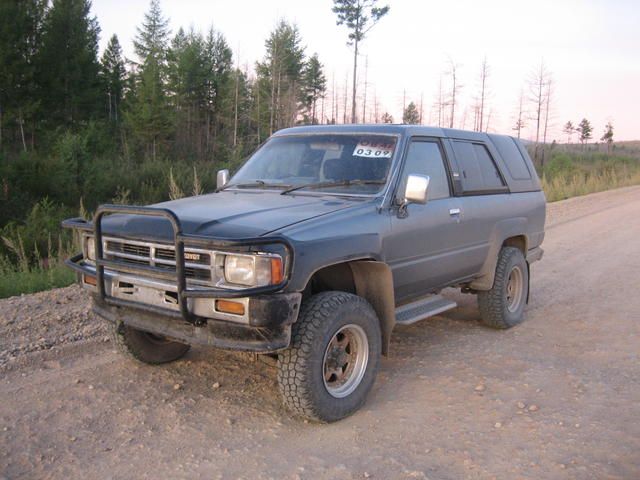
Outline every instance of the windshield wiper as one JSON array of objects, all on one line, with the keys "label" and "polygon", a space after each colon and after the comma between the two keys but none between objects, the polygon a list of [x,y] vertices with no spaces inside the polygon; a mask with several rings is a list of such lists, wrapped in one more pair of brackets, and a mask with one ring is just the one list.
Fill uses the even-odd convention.
[{"label": "windshield wiper", "polygon": [[319,182],[300,185],[295,186],[287,189],[281,192],[281,196],[298,190],[307,188],[314,189],[324,188],[345,186],[360,185],[383,185],[387,182],[380,180],[363,180],[356,179],[352,180],[339,180],[327,182]]},{"label": "windshield wiper", "polygon": [[216,193],[227,189],[232,187],[241,188],[286,188],[292,186],[288,184],[275,184],[267,183],[262,180],[257,180],[253,182],[233,184],[228,184],[216,190]]}]

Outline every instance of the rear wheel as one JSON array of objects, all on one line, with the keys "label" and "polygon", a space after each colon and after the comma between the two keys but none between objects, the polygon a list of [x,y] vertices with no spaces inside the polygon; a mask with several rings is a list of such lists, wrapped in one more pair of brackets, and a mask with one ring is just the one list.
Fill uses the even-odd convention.
[{"label": "rear wheel", "polygon": [[190,345],[177,342],[166,337],[157,335],[128,326],[122,323],[118,323],[113,325],[113,334],[114,342],[120,351],[131,357],[142,362],[150,364],[160,364],[170,362],[178,359],[184,356],[190,348]]},{"label": "rear wheel", "polygon": [[524,310],[528,295],[529,283],[529,273],[527,263],[521,251],[514,247],[503,247],[500,252],[496,268],[494,284],[491,290],[478,293],[478,304],[483,323],[494,328],[506,329],[521,323],[524,319]]},{"label": "rear wheel", "polygon": [[332,422],[352,414],[362,406],[374,382],[381,353],[381,336],[378,318],[370,304],[362,298],[345,292],[323,292],[312,297],[304,304],[298,320],[293,326],[291,347],[278,356],[278,379],[281,392],[286,406],[297,414],[315,421]]}]

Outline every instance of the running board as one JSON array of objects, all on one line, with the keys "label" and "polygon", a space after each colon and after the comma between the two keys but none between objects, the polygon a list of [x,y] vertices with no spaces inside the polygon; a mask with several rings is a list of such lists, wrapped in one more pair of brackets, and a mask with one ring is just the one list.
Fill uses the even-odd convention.
[{"label": "running board", "polygon": [[439,295],[433,295],[409,304],[396,308],[396,323],[406,325],[412,324],[428,317],[434,316],[448,310],[455,308],[458,303],[446,299]]}]

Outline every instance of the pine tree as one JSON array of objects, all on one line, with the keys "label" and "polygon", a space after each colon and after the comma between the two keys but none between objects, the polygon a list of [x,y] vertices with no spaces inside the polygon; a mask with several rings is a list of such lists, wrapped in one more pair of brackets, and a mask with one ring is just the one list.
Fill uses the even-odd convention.
[{"label": "pine tree", "polygon": [[592,133],[593,129],[589,121],[584,117],[579,124],[577,130],[580,136],[580,140],[583,145],[589,141],[592,137]]},{"label": "pine tree", "polygon": [[152,0],[149,11],[145,15],[142,26],[137,28],[137,35],[134,41],[134,49],[140,60],[139,68],[136,77],[134,94],[127,116],[128,123],[135,136],[143,147],[147,154],[155,160],[159,151],[158,146],[167,142],[171,127],[172,121],[167,102],[166,89],[168,37],[169,35],[168,20],[162,16],[158,0]]},{"label": "pine tree", "polygon": [[567,143],[571,143],[571,139],[573,134],[576,132],[577,128],[575,127],[571,121],[567,121],[563,128],[563,134],[564,132],[567,136]]},{"label": "pine tree", "polygon": [[316,53],[307,61],[304,72],[303,83],[303,87],[304,103],[309,116],[309,121],[312,125],[318,123],[316,114],[317,110],[317,103],[319,99],[324,98],[326,91],[326,78],[323,71],[323,66],[319,60]]},{"label": "pine tree", "polygon": [[408,106],[405,109],[403,113],[403,124],[419,124],[420,120],[420,113],[417,107],[414,102],[410,102]]},{"label": "pine tree", "polygon": [[296,122],[300,109],[299,101],[302,97],[302,77],[305,63],[304,56],[304,48],[298,27],[281,20],[265,41],[266,53],[264,60],[256,64],[260,85],[261,101],[268,119],[267,129],[269,134],[281,128],[293,126]]},{"label": "pine tree", "polygon": [[233,56],[232,51],[223,35],[212,28],[210,28],[205,41],[205,68],[206,74],[205,83],[206,133],[205,137],[206,151],[214,155],[226,155],[224,147],[232,142],[233,129],[234,103],[235,99],[234,84]]},{"label": "pine tree", "polygon": [[607,154],[610,155],[611,149],[613,142],[613,137],[614,133],[613,130],[613,126],[611,122],[608,122],[606,126],[605,125],[605,129],[604,133],[601,138],[601,141],[605,142],[607,146]]},{"label": "pine tree", "polygon": [[20,144],[23,150],[27,150],[27,137],[25,133],[25,124],[33,125],[32,121],[37,105],[35,75],[35,57],[40,48],[43,22],[46,10],[46,0],[7,0],[0,2],[0,138],[0,148],[2,148],[8,133],[16,133],[19,140],[15,143]]},{"label": "pine tree", "polygon": [[122,55],[122,49],[118,40],[118,37],[114,34],[110,39],[101,59],[101,74],[107,102],[107,113],[110,121],[119,122],[119,111],[122,102],[127,73]]},{"label": "pine tree", "polygon": [[353,45],[354,49],[352,101],[351,123],[356,123],[356,102],[357,80],[357,62],[359,50],[359,46],[369,32],[378,22],[383,17],[389,12],[390,6],[376,7],[377,0],[334,0],[334,5],[332,10],[337,16],[337,25],[344,25],[349,29],[348,41],[348,45]]},{"label": "pine tree", "polygon": [[386,112],[382,115],[381,119],[382,123],[387,124],[393,124],[394,122],[393,116],[391,115],[387,112]]},{"label": "pine tree", "polygon": [[45,19],[41,50],[38,60],[39,98],[44,116],[50,124],[71,127],[97,116],[100,108],[102,98],[99,79],[98,44],[99,26],[95,17],[90,17],[91,2],[87,0],[55,0]]}]

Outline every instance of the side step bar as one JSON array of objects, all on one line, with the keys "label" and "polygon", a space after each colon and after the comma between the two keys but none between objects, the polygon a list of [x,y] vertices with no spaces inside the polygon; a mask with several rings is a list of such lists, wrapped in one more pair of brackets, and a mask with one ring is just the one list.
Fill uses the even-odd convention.
[{"label": "side step bar", "polygon": [[439,295],[433,295],[414,302],[396,308],[396,323],[404,325],[409,325],[421,320],[438,314],[456,307],[458,303],[446,299]]}]

